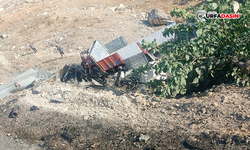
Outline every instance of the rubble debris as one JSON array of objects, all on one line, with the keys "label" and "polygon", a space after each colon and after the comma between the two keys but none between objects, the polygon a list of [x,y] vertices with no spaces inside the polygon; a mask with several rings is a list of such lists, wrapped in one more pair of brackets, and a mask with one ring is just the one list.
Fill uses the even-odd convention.
[{"label": "rubble debris", "polygon": [[9,115],[9,118],[17,118],[18,116],[18,112],[20,109],[21,108],[17,105],[18,106],[15,106],[12,110]]},{"label": "rubble debris", "polygon": [[116,8],[115,11],[117,11],[125,9],[125,6],[123,4],[119,4]]},{"label": "rubble debris", "polygon": [[37,50],[34,45],[30,43],[30,45],[29,45],[32,50],[33,50],[36,54]]},{"label": "rubble debris", "polygon": [[[47,79],[48,78],[52,78],[56,75],[55,74],[45,71],[47,72],[38,69],[34,69],[32,68],[20,74],[13,79],[8,82],[5,83],[0,86],[0,98],[7,96],[22,90],[26,89],[26,87],[28,87],[33,86],[32,82],[36,83],[33,81],[43,81]],[[14,82],[14,86],[13,84]]]},{"label": "rubble debris", "polygon": [[65,132],[61,134],[61,137],[65,140],[70,143],[72,143],[73,139],[68,135],[69,134]]},{"label": "rubble debris", "polygon": [[34,1],[32,0],[25,0],[26,3],[32,3]]},{"label": "rubble debris", "polygon": [[59,94],[57,95],[56,95],[54,99],[50,100],[50,103],[62,103],[66,100]]},{"label": "rubble debris", "polygon": [[16,87],[20,87],[20,84],[16,81],[14,81],[15,88]]},{"label": "rubble debris", "polygon": [[111,7],[110,10],[115,11],[121,11],[125,9],[126,7],[122,4],[120,4],[114,7]]},{"label": "rubble debris", "polygon": [[53,135],[45,135],[47,136],[43,136],[39,139],[42,141],[48,141],[52,139],[53,137]]},{"label": "rubble debris", "polygon": [[95,142],[95,143],[91,145],[91,148],[95,149],[101,144],[99,142]]},{"label": "rubble debris", "polygon": [[39,92],[33,89],[35,88],[31,87],[32,94],[39,94]]},{"label": "rubble debris", "polygon": [[147,135],[141,134],[139,138],[139,141],[144,141],[146,143],[148,139],[149,141],[150,137],[151,136]]},{"label": "rubble debris", "polygon": [[49,103],[63,103],[65,101],[59,100],[54,99],[49,101],[51,102]]},{"label": "rubble debris", "polygon": [[14,99],[12,100],[7,102],[6,105],[13,104],[18,102],[18,99]]},{"label": "rubble debris", "polygon": [[33,105],[33,106],[30,107],[30,111],[35,111],[40,109],[38,107]]},{"label": "rubble debris", "polygon": [[160,9],[156,8],[152,10],[148,13],[148,21],[151,27],[152,26],[162,25],[166,25],[169,23],[167,22],[171,20],[171,17],[168,15],[164,13],[165,12]]},{"label": "rubble debris", "polygon": [[0,33],[0,37],[3,41],[4,38],[5,37],[1,34]]}]

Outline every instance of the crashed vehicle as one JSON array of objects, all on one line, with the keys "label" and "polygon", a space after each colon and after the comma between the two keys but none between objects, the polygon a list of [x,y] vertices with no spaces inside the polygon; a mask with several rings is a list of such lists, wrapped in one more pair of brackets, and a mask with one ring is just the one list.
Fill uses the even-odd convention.
[{"label": "crashed vehicle", "polygon": [[[85,50],[79,54],[82,60],[80,65],[76,64],[68,65],[64,66],[60,73],[60,79],[62,82],[66,82],[72,79],[77,79],[78,82],[90,82],[94,80],[101,84],[101,85],[110,87],[114,86],[119,87],[124,87],[131,90],[136,89],[139,87],[143,87],[147,84],[147,80],[144,75],[138,76],[133,76],[132,71],[137,68],[148,62],[156,61],[161,58],[161,55],[158,51],[154,53],[149,49],[147,50],[142,47],[142,41],[156,41],[160,45],[164,42],[173,40],[174,36],[164,37],[162,33],[165,29],[165,28],[162,29],[157,31],[150,35],[145,37],[140,40],[130,44],[127,43],[124,37],[120,37],[104,45],[100,41],[96,40],[89,49]],[[169,28],[175,25],[175,22],[171,22],[166,28]]]}]

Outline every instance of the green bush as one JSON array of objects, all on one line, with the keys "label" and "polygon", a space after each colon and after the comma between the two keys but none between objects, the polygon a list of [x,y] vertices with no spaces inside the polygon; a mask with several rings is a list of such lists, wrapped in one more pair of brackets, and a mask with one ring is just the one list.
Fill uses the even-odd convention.
[{"label": "green bush", "polygon": [[[196,10],[215,11],[219,13],[229,14],[234,13],[231,5],[233,0],[218,0],[217,4],[210,0],[206,0],[210,3],[204,3],[200,6],[195,8],[190,8],[186,10],[176,8],[170,13],[174,17],[182,17],[189,22],[195,23],[195,26],[190,23],[186,24],[179,24],[169,29],[166,29],[163,34],[165,36],[175,33],[177,36],[176,40],[172,42],[166,42],[161,45],[160,51],[164,57],[154,66],[150,66],[148,65],[140,67],[137,71],[137,73],[154,68],[158,74],[159,73],[169,71],[173,76],[163,81],[155,80],[150,82],[149,87],[160,93],[162,97],[174,97],[178,95],[183,95],[187,93],[196,91],[198,89],[205,89],[214,84],[233,82],[239,86],[249,86],[250,70],[250,61],[248,61],[250,54],[250,6],[248,0],[243,1],[240,5],[239,11],[240,15],[240,19],[207,19],[204,21],[197,21],[195,17]],[[151,43],[143,42],[144,48],[153,48],[154,51],[157,47],[157,43]],[[197,37],[189,41],[190,36],[194,36],[194,31],[196,31]]]}]

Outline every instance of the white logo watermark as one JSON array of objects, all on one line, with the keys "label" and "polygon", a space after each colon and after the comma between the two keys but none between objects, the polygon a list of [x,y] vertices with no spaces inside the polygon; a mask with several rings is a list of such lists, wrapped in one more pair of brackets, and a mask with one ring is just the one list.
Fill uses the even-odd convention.
[{"label": "white logo watermark", "polygon": [[198,10],[196,13],[196,19],[199,21],[205,21],[205,17],[207,19],[237,19],[239,18],[239,14],[225,14],[221,13],[223,14],[218,14],[217,12],[213,11],[206,12],[205,10]]}]

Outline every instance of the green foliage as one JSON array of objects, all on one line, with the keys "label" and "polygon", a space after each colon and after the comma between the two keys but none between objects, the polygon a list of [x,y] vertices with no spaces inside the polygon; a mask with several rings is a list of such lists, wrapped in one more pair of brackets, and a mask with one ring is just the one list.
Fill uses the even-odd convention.
[{"label": "green foliage", "polygon": [[[161,97],[174,97],[177,95],[181,95],[185,94],[189,91],[193,91],[194,88],[201,87],[205,83],[209,84],[212,80],[215,84],[221,77],[224,83],[231,78],[236,85],[249,86],[249,81],[250,77],[249,73],[246,73],[246,70],[235,65],[233,58],[235,55],[240,61],[244,62],[246,57],[250,57],[250,6],[248,0],[243,1],[239,8],[240,18],[238,19],[206,19],[206,21],[200,22],[196,20],[195,16],[196,10],[215,11],[218,13],[234,13],[231,5],[233,0],[219,0],[216,4],[212,0],[208,0],[209,4],[203,4],[196,8],[190,8],[186,10],[176,8],[170,13],[174,17],[182,17],[186,19],[190,22],[194,22],[195,26],[190,23],[186,25],[180,24],[165,30],[163,34],[167,36],[175,34],[177,39],[172,42],[166,42],[161,45],[160,53],[162,53],[163,57],[157,65],[153,66],[157,73],[169,71],[172,75],[172,78],[169,78],[163,82],[158,80],[155,80],[149,83],[149,87],[150,87],[161,93]],[[152,44],[144,42],[143,46],[146,48],[151,48],[156,49],[158,44],[154,41]],[[140,68],[138,72],[142,72],[151,68],[147,65]],[[195,30],[197,35],[194,39],[190,40],[190,37],[194,37]]]}]

